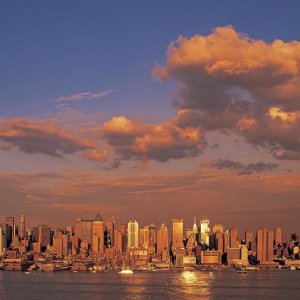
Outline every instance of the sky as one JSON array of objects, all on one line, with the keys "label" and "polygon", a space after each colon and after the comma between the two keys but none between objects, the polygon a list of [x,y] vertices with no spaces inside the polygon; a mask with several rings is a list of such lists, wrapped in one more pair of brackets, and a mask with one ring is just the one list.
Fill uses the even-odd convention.
[{"label": "sky", "polygon": [[9,1],[0,5],[0,217],[26,215],[28,225],[45,223],[55,227],[73,224],[76,217],[93,218],[99,211],[104,219],[114,216],[118,222],[127,222],[134,217],[142,226],[154,222],[158,227],[162,221],[171,224],[171,218],[184,218],[186,228],[192,226],[194,215],[198,221],[205,213],[213,224],[238,227],[240,231],[263,227],[274,228],[281,225],[285,233],[299,232],[300,192],[300,36],[299,1],[227,1],[25,1]]}]

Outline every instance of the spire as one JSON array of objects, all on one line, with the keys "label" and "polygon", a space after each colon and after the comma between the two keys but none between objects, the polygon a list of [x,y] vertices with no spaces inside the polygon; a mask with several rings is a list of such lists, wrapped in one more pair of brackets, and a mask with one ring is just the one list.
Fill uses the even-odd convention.
[{"label": "spire", "polygon": [[98,213],[97,213],[94,219],[94,221],[102,221],[102,218],[100,214]]}]

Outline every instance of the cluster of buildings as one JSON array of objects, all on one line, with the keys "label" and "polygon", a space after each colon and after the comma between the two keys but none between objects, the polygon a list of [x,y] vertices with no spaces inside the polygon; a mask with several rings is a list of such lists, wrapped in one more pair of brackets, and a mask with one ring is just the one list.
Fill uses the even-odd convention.
[{"label": "cluster of buildings", "polygon": [[41,225],[26,229],[25,222],[25,216],[21,215],[17,227],[14,217],[6,217],[4,223],[0,224],[0,256],[2,263],[14,263],[22,261],[49,263],[60,260],[66,260],[71,264],[75,262],[78,267],[81,263],[85,268],[88,264],[113,268],[119,268],[125,261],[127,265],[138,268],[161,267],[195,267],[203,265],[212,265],[219,266],[224,265],[237,266],[259,265],[270,266],[278,264],[300,264],[299,255],[299,237],[292,233],[290,241],[283,243],[281,227],[271,231],[265,228],[259,229],[255,232],[247,231],[242,239],[239,235],[237,228],[231,227],[227,230],[221,224],[216,224],[211,227],[209,220],[205,215],[197,225],[195,217],[193,227],[185,230],[183,219],[173,219],[171,231],[164,222],[158,228],[153,224],[142,226],[135,220],[131,220],[126,224],[117,224],[113,218],[104,221],[98,213],[94,219],[89,220],[80,218],[76,219],[75,226],[68,226],[63,229],[52,230],[48,225]]}]

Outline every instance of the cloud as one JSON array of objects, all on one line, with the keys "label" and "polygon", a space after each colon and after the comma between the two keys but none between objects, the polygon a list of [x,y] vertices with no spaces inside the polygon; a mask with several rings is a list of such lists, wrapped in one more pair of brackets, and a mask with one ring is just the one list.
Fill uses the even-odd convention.
[{"label": "cloud", "polygon": [[208,166],[212,168],[223,169],[230,169],[239,171],[238,175],[250,175],[254,173],[260,173],[264,171],[269,171],[274,169],[278,167],[278,164],[270,163],[259,162],[255,163],[250,163],[246,164],[239,162],[226,159],[218,159],[218,160],[206,162],[205,161],[204,166]]},{"label": "cloud", "polygon": [[107,160],[108,156],[108,150],[104,149],[106,150],[93,150],[85,154],[84,157],[90,160],[98,162],[102,162]]},{"label": "cloud", "polygon": [[77,102],[86,100],[97,99],[101,98],[114,92],[115,91],[109,90],[104,90],[106,91],[91,93],[93,92],[86,91],[88,92],[82,92],[65,96],[61,96],[56,99],[56,102]]},{"label": "cloud", "polygon": [[114,149],[116,156],[123,160],[141,160],[145,161],[150,160],[165,162],[171,159],[176,159],[194,157],[201,153],[206,145],[203,133],[199,128],[190,127],[182,128],[177,126],[176,120],[172,120],[159,124],[144,124],[131,120],[124,116],[119,116],[111,119],[104,123],[102,130],[103,136],[109,145]]},{"label": "cloud", "polygon": [[178,110],[178,125],[182,127],[191,126],[200,128],[204,130],[229,130],[239,133],[250,143],[264,147],[272,153],[274,157],[279,157],[276,153],[280,151],[286,153],[280,158],[289,159],[298,159],[300,151],[300,41],[285,42],[278,39],[270,43],[260,40],[253,39],[244,34],[238,33],[231,25],[214,29],[210,35],[195,35],[189,38],[180,36],[176,42],[170,44],[167,53],[167,62],[163,65],[156,65],[152,72],[155,77],[162,80],[176,80],[179,86],[177,96],[173,103]]},{"label": "cloud", "polygon": [[13,119],[0,121],[0,138],[4,143],[1,150],[9,150],[16,146],[21,151],[30,154],[38,153],[56,157],[60,157],[66,154],[70,154],[94,148],[94,146],[91,142],[76,138],[70,135],[64,130],[60,128],[53,122],[41,121],[37,121],[21,118],[15,118]]}]

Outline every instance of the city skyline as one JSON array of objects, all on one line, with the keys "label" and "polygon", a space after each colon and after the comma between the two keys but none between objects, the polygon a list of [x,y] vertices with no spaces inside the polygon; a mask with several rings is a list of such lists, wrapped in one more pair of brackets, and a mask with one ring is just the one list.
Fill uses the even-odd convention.
[{"label": "city skyline", "polygon": [[2,38],[0,54],[0,218],[25,215],[31,225],[44,223],[50,226],[66,226],[81,217],[93,217],[98,212],[108,220],[112,216],[123,222],[139,217],[142,224],[166,224],[170,229],[172,218],[190,220],[192,227],[194,215],[198,220],[205,214],[217,224],[222,224],[227,228],[233,226],[242,231],[249,229],[282,227],[284,233],[299,232],[300,189],[300,39],[299,2],[291,0],[286,3],[253,1],[249,4],[234,0],[226,2],[191,1],[189,5],[175,1],[143,3],[139,1],[102,3],[93,0],[88,3],[52,1],[48,3],[4,3],[0,13],[0,34]]}]

